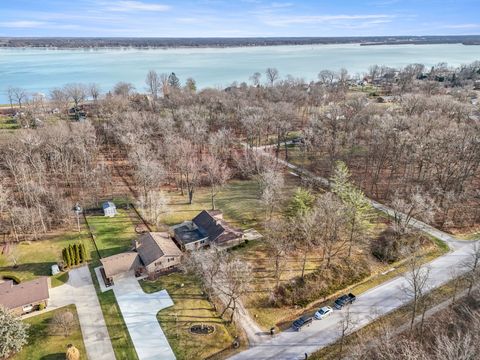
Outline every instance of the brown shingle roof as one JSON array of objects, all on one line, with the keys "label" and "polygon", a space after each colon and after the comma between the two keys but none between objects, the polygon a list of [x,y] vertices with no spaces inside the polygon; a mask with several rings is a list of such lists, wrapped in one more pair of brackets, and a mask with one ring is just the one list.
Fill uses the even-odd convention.
[{"label": "brown shingle roof", "polygon": [[105,275],[109,278],[116,275],[133,270],[141,265],[137,253],[132,251],[126,252],[103,258],[101,260],[105,273]]},{"label": "brown shingle roof", "polygon": [[38,302],[45,300],[49,298],[49,291],[48,278],[44,276],[33,280],[24,282],[16,285],[10,280],[0,284],[0,304],[9,309],[13,309]]},{"label": "brown shingle roof", "polygon": [[136,249],[141,259],[145,266],[147,266],[152,263],[164,256],[180,256],[183,254],[170,237],[168,233],[156,232],[149,232],[141,235],[137,242]]}]

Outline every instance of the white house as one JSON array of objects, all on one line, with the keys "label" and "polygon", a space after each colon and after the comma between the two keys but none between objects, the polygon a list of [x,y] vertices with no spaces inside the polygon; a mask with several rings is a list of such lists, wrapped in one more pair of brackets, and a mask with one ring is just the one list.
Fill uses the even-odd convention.
[{"label": "white house", "polygon": [[104,216],[113,217],[117,214],[115,203],[108,201],[104,203],[103,202],[102,208],[103,206]]}]

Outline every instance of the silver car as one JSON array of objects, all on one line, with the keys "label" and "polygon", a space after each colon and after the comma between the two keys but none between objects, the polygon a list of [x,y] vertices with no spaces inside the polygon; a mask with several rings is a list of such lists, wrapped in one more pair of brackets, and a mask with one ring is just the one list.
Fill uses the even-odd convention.
[{"label": "silver car", "polygon": [[333,313],[333,309],[331,307],[327,306],[321,308],[315,313],[314,318],[320,320],[328,316]]}]

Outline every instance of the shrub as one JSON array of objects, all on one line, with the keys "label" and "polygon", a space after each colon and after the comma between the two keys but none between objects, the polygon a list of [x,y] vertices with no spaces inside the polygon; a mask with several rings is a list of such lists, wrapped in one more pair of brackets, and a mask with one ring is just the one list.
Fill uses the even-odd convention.
[{"label": "shrub", "polygon": [[327,297],[333,293],[363,280],[371,274],[370,269],[366,261],[353,261],[345,260],[334,263],[328,268],[319,269],[312,273],[305,275],[304,279],[300,278],[296,278],[287,283],[281,285],[274,291],[269,300],[270,305],[277,307],[298,305],[303,307],[316,300]]},{"label": "shrub", "polygon": [[422,243],[426,240],[421,234],[410,234],[399,236],[392,228],[388,228],[380,234],[378,238],[373,241],[371,245],[371,253],[381,261],[389,263],[395,262],[407,256],[411,253],[413,249]]},{"label": "shrub", "polygon": [[71,331],[74,326],[76,322],[75,316],[72,312],[68,311],[60,312],[55,313],[55,314],[50,322],[50,333],[56,335],[62,335],[66,337],[70,335]]},{"label": "shrub", "polygon": [[78,244],[74,244],[75,258],[75,265],[77,265],[81,262],[80,251],[80,246]]},{"label": "shrub", "polygon": [[80,244],[81,250],[82,262],[86,262],[88,258],[87,252],[85,246],[85,244],[83,243]]},{"label": "shrub", "polygon": [[21,283],[21,279],[16,276],[17,275],[9,274],[5,274],[7,275],[3,275],[3,279],[8,280],[12,280],[13,282],[17,284]]},{"label": "shrub", "polygon": [[71,264],[74,265],[76,262],[75,256],[75,252],[73,248],[73,246],[71,243],[68,248],[68,249],[70,256],[71,260]]},{"label": "shrub", "polygon": [[69,250],[68,248],[64,248],[62,251],[64,262],[64,263],[66,267],[70,267],[72,264],[72,263]]},{"label": "shrub", "polygon": [[40,303],[38,307],[40,311],[45,309],[45,303],[41,302],[43,303]]}]

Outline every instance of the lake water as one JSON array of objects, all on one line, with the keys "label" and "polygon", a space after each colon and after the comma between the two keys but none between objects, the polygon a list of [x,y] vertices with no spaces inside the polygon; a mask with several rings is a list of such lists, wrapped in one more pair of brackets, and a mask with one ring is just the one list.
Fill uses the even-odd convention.
[{"label": "lake water", "polygon": [[314,45],[259,47],[244,48],[160,49],[141,50],[137,49],[111,49],[89,50],[80,49],[62,50],[10,48],[0,48],[0,103],[7,103],[6,88],[11,85],[25,88],[29,91],[47,93],[50,89],[72,82],[88,83],[93,82],[99,83],[103,91],[110,90],[117,81],[133,82],[139,92],[145,90],[144,78],[151,68],[160,73],[175,72],[183,83],[187,77],[194,77],[199,87],[214,86],[226,86],[235,81],[248,81],[250,75],[257,71],[263,73],[267,67],[276,67],[283,78],[288,74],[308,80],[316,79],[318,72],[325,69],[337,70],[343,67],[353,74],[365,72],[371,64],[377,64],[398,67],[413,63],[422,63],[429,66],[442,62],[455,66],[480,60],[480,46],[465,46],[460,44],[432,45],[360,46],[355,44],[346,45]]}]

